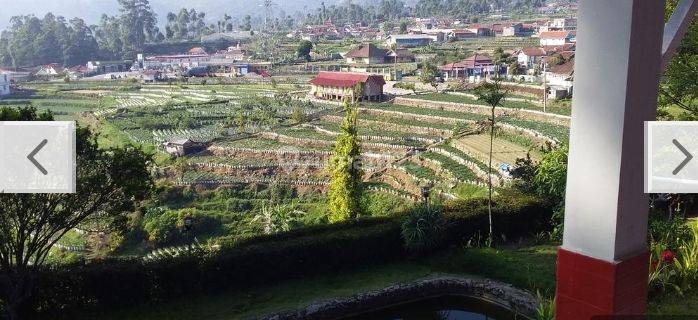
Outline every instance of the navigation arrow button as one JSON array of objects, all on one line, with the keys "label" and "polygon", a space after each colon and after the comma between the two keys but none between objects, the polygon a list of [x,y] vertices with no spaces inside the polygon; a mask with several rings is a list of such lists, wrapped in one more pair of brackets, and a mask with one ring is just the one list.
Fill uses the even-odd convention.
[{"label": "navigation arrow button", "polygon": [[44,175],[48,174],[47,170],[34,158],[39,151],[48,143],[48,139],[45,139],[41,141],[41,142],[28,156],[27,154],[27,159],[39,169]]},{"label": "navigation arrow button", "polygon": [[685,155],[685,159],[674,169],[672,173],[673,175],[677,175],[693,158],[693,155],[688,152],[676,139],[671,140],[675,146]]}]

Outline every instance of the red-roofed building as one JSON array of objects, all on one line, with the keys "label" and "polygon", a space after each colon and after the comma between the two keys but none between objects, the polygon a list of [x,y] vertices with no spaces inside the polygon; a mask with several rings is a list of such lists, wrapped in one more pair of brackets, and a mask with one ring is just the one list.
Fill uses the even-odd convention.
[{"label": "red-roofed building", "polygon": [[573,42],[574,36],[573,32],[567,31],[548,31],[539,33],[540,45],[543,46],[561,46]]},{"label": "red-roofed building", "polygon": [[453,78],[465,78],[471,76],[481,76],[487,74],[494,74],[494,65],[493,61],[490,57],[478,54],[476,54],[459,62],[447,64],[439,68],[444,74],[446,79]]},{"label": "red-roofed building", "polygon": [[478,37],[477,33],[467,29],[455,29],[449,35],[451,39],[460,40],[464,40],[474,38]]},{"label": "red-roofed building", "polygon": [[544,47],[542,47],[546,52],[548,54],[567,52],[571,52],[575,51],[576,47],[576,43],[567,43],[563,45],[542,46]]},{"label": "red-roofed building", "polygon": [[351,101],[381,101],[383,93],[383,87],[385,83],[384,77],[380,75],[373,75],[366,73],[332,72],[324,71],[318,74],[315,79],[310,82],[311,86],[310,94],[318,98],[330,100],[336,100],[341,101],[347,99]]},{"label": "red-roofed building", "polygon": [[572,95],[574,75],[574,57],[571,57],[570,59],[561,64],[553,66],[545,73],[548,85],[549,97],[553,99],[557,99],[566,98]]},{"label": "red-roofed building", "polygon": [[207,53],[203,47],[193,47],[187,52],[191,55],[206,55]]},{"label": "red-roofed building", "polygon": [[541,59],[547,55],[547,52],[543,48],[533,47],[524,48],[518,52],[517,57],[518,62],[522,67],[529,68],[533,68],[536,64],[540,63]]}]

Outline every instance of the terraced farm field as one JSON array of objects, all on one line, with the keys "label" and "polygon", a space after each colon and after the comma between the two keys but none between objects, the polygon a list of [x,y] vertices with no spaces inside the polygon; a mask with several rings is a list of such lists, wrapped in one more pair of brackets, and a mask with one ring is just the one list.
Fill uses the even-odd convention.
[{"label": "terraced farm field", "polygon": [[[452,145],[457,149],[472,155],[481,162],[486,163],[488,159],[489,148],[490,144],[490,137],[486,134],[476,134],[461,137],[453,140]],[[528,148],[500,138],[495,138],[493,150],[493,165],[498,167],[501,164],[508,164],[513,165],[517,159],[526,157],[529,152]],[[538,156],[537,152],[531,154]]]},{"label": "terraced farm field", "polygon": [[[275,179],[291,185],[324,189],[329,180],[324,167],[332,151],[344,115],[338,104],[306,100],[304,87],[293,84],[243,84],[225,85],[161,84],[105,83],[55,83],[33,84],[30,89],[36,93],[25,100],[40,109],[50,109],[55,113],[67,117],[91,113],[94,119],[107,125],[127,143],[139,144],[157,152],[162,166],[171,166],[176,160],[165,154],[162,143],[178,139],[188,139],[205,145],[204,149],[177,162],[179,173],[165,171],[161,177],[183,185],[203,185],[207,186],[269,182]],[[435,185],[436,191],[448,194],[462,194],[463,184],[482,185],[488,178],[487,154],[489,147],[489,137],[479,131],[488,118],[483,103],[466,95],[444,94],[425,94],[410,97],[426,102],[418,105],[405,105],[386,103],[367,103],[359,106],[359,137],[363,153],[365,174],[374,191],[411,199],[418,196],[420,187],[426,184]],[[537,148],[549,142],[567,141],[568,129],[556,118],[537,120],[515,114],[498,115],[499,133],[495,141],[493,177],[499,185],[508,181],[497,169],[501,163],[511,164],[531,151],[533,158],[538,157]],[[506,107],[535,110],[538,106],[524,97],[516,97],[523,100],[506,102]],[[466,103],[477,107],[473,109],[455,106],[429,105],[429,101]],[[19,100],[1,102],[10,105],[27,102]],[[457,137],[453,136],[457,127],[460,131]]]}]

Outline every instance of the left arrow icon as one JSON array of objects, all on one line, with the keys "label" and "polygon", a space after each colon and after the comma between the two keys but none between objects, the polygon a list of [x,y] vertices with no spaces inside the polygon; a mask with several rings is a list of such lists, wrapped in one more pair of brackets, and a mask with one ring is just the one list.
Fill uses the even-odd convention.
[{"label": "left arrow icon", "polygon": [[34,158],[39,151],[49,142],[45,139],[41,141],[41,142],[31,153],[27,155],[27,159],[43,173],[41,174],[47,175],[47,170]]}]

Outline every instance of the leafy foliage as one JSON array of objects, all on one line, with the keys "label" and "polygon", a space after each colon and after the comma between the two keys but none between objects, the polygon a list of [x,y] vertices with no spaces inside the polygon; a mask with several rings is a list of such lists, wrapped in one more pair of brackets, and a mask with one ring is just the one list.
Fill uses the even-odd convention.
[{"label": "leafy foliage", "polygon": [[[660,90],[660,97],[659,102],[660,106],[664,107],[675,105],[686,111],[685,120],[694,120],[698,118],[698,80],[698,41],[698,20],[694,19],[691,23],[673,58],[667,66]],[[668,0],[666,4],[666,11],[665,16],[667,20],[679,1],[677,0]]]},{"label": "leafy foliage", "polygon": [[420,81],[425,84],[429,84],[436,89],[438,86],[437,78],[439,77],[440,73],[437,66],[429,62],[425,62],[420,72]]},{"label": "leafy foliage", "polygon": [[[34,268],[43,265],[51,249],[61,237],[78,226],[84,229],[106,231],[123,228],[126,220],[123,213],[133,211],[135,202],[147,197],[152,184],[148,167],[151,157],[132,147],[105,149],[98,148],[96,137],[86,128],[78,128],[76,134],[76,151],[77,163],[76,180],[77,192],[73,194],[0,194],[0,289],[0,296],[7,304],[11,319],[25,311],[22,304],[25,297],[30,293],[31,287],[28,282],[28,276]],[[15,111],[3,109],[1,120],[35,120],[39,119],[50,120],[50,115],[37,116],[33,108],[25,108]]]},{"label": "leafy foliage", "polygon": [[[39,271],[36,280],[36,294],[31,297],[31,305],[36,312],[44,315],[78,309],[95,309],[143,304],[190,295],[233,288],[243,289],[262,284],[309,275],[336,272],[338,268],[357,268],[407,258],[401,234],[402,215],[380,218],[358,219],[327,225],[308,227],[274,234],[249,237],[232,236],[221,240],[218,249],[208,245],[204,253],[179,255],[175,257],[145,261],[140,258],[98,261],[81,266],[61,266]],[[498,227],[497,232],[509,240],[537,232],[549,218],[549,214],[534,198],[517,195],[509,195],[495,199],[494,216]],[[484,232],[487,227],[486,203],[478,201],[444,203],[442,212],[447,223],[443,233],[444,244],[460,245],[479,232]]]},{"label": "leafy foliage", "polygon": [[313,47],[313,43],[307,40],[301,40],[298,46],[296,53],[299,58],[302,58],[306,60],[306,61],[310,61],[311,57],[310,58],[310,53]]},{"label": "leafy foliage", "polygon": [[151,8],[148,0],[118,0],[121,15],[115,17],[103,15],[99,26],[93,28],[80,18],[73,18],[68,21],[63,17],[48,13],[41,19],[34,16],[16,16],[11,18],[11,27],[0,35],[0,65],[10,65],[15,67],[57,63],[67,67],[85,63],[96,58],[106,59],[119,58],[132,58],[136,52],[141,50],[147,41],[155,41],[162,37],[156,25],[155,15]]},{"label": "leafy foliage", "polygon": [[329,161],[329,168],[331,176],[331,181],[328,194],[329,200],[329,222],[335,222],[355,218],[361,214],[361,208],[360,201],[362,193],[362,178],[363,173],[360,160],[361,152],[358,142],[357,122],[358,112],[356,108],[346,103],[345,108],[346,115],[341,127],[340,133],[337,137],[334,153]]},{"label": "leafy foliage", "polygon": [[421,205],[407,213],[401,227],[401,233],[406,247],[408,251],[417,254],[421,254],[426,253],[438,247],[442,240],[443,234],[445,227],[445,222],[441,208],[437,206]]}]

